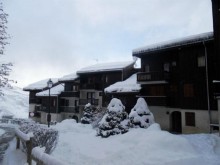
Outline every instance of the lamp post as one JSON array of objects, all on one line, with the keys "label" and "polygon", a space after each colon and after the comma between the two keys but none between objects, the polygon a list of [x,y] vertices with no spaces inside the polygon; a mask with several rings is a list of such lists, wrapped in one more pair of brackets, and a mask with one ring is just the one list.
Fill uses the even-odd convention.
[{"label": "lamp post", "polygon": [[48,127],[50,127],[51,117],[50,111],[51,105],[50,94],[50,90],[53,84],[52,80],[50,78],[47,83],[47,87],[49,88],[49,109],[47,117]]}]

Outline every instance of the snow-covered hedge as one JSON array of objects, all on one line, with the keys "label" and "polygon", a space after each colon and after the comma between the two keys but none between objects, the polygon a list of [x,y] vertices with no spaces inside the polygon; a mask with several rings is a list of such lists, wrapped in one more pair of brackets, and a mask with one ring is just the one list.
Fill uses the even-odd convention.
[{"label": "snow-covered hedge", "polygon": [[[36,123],[32,121],[26,120],[22,120],[20,124],[20,128],[19,128],[23,133],[28,134],[32,132],[33,134],[33,147],[39,146],[41,147],[45,147],[45,152],[49,154],[51,153],[56,146],[58,138],[58,131],[47,127],[46,125],[41,125]],[[26,152],[26,148],[25,143],[22,143],[25,150]]]},{"label": "snow-covered hedge", "polygon": [[111,135],[119,134],[122,133],[122,134],[127,132],[128,130],[128,128],[126,120],[128,116],[128,115],[125,110],[125,108],[121,101],[119,99],[113,98],[109,104],[107,108],[107,112],[103,117],[101,121],[99,122],[99,126],[97,131],[97,135],[103,137],[108,137]]},{"label": "snow-covered hedge", "polygon": [[138,126],[142,128],[146,128],[150,126],[150,125],[154,123],[154,117],[152,113],[150,111],[146,102],[143,98],[139,98],[137,101],[136,105],[134,106],[129,115],[130,122],[131,126]]}]

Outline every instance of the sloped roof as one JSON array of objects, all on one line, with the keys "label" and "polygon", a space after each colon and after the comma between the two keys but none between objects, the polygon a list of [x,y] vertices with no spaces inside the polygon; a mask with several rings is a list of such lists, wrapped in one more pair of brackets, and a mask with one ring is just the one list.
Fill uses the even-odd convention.
[{"label": "sloped roof", "polygon": [[73,81],[79,78],[79,76],[75,73],[71,73],[73,74],[66,75],[59,79],[58,81],[61,82],[69,81]]},{"label": "sloped roof", "polygon": [[[62,84],[58,84],[60,85],[55,86],[50,89],[50,96],[57,96],[62,92],[64,91],[64,85]],[[38,93],[37,92],[36,96],[41,96],[41,97],[45,96],[49,96],[49,89],[46,90]]]},{"label": "sloped roof", "polygon": [[113,84],[106,88],[105,89],[104,91],[107,93],[120,93],[135,92],[139,92],[141,88],[141,85],[139,84],[137,84],[137,74],[134,74],[127,79],[126,80],[117,82]]},{"label": "sloped roof", "polygon": [[208,33],[204,33],[190,36],[178,39],[172,40],[167,41],[150,45],[143,47],[138,48],[133,50],[133,56],[143,53],[148,53],[161,50],[183,46],[189,45],[192,44],[200,43],[206,41],[213,40],[214,38],[213,32],[206,32]]},{"label": "sloped roof", "polygon": [[116,62],[106,63],[98,64],[83,68],[78,71],[77,70],[77,74],[86,73],[103,72],[110,71],[118,71],[123,69],[129,66],[134,65],[135,61],[129,61],[125,62]]},{"label": "sloped roof", "polygon": [[[47,83],[49,79],[50,78],[46,79],[45,79],[31,84],[26,87],[23,88],[24,91],[40,90],[43,90],[47,88]],[[53,84],[57,84],[58,82],[58,78],[51,78],[51,79],[53,83]]]}]

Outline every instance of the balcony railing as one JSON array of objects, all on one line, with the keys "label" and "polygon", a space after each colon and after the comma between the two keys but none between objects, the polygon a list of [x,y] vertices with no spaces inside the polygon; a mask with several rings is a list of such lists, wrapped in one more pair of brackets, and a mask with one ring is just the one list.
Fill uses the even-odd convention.
[{"label": "balcony railing", "polygon": [[61,93],[60,97],[79,97],[79,91],[65,91]]},{"label": "balcony railing", "polygon": [[[35,110],[38,111],[40,111],[48,113],[49,112],[49,108],[45,106],[42,106],[38,107],[40,106],[35,106]],[[57,113],[57,108],[55,107],[50,107],[50,112],[53,113]]]},{"label": "balcony railing", "polygon": [[158,81],[168,81],[169,79],[169,72],[162,71],[164,72],[141,72],[137,73],[137,82],[141,83],[142,82]]},{"label": "balcony railing", "polygon": [[98,105],[99,100],[97,99],[80,99],[79,102],[80,105],[87,105],[85,104],[90,103],[92,105]]},{"label": "balcony railing", "polygon": [[82,84],[80,87],[80,89],[90,89],[101,90],[102,88],[102,84],[98,83],[93,83],[95,84]]}]

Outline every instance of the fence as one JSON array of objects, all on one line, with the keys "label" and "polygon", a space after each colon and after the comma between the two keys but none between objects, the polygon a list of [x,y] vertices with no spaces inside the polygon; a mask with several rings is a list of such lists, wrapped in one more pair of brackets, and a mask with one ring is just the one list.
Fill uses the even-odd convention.
[{"label": "fence", "polygon": [[47,154],[38,147],[33,148],[33,142],[32,144],[33,138],[33,134],[26,134],[22,132],[18,129],[15,130],[17,142],[16,147],[16,149],[20,149],[20,142],[22,141],[26,143],[27,153],[27,161],[28,165],[32,165],[32,160],[36,162],[37,165],[52,165],[50,164],[57,165],[65,165],[59,160],[58,160],[52,156]]}]

